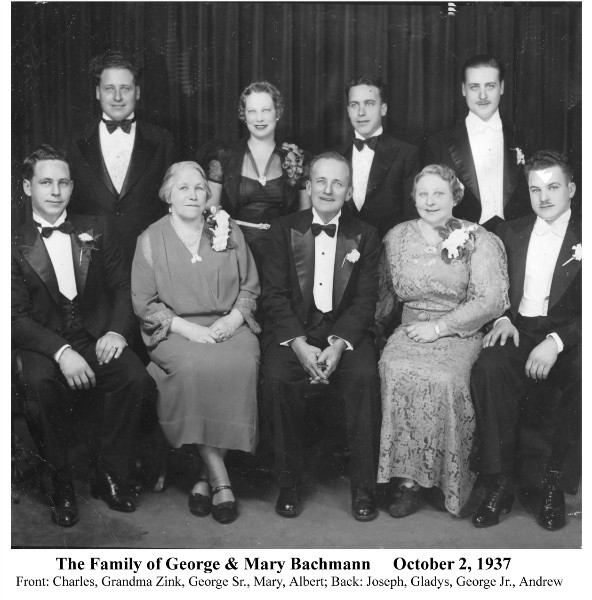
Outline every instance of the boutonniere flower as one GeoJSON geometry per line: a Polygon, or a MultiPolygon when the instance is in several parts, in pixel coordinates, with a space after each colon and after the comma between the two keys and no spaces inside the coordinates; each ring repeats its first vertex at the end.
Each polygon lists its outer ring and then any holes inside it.
{"type": "Polygon", "coordinates": [[[565,262],[562,266],[564,266],[574,260],[581,261],[582,259],[582,245],[583,244],[579,243],[577,245],[573,246],[572,247],[573,253],[572,257],[565,262]]]}
{"type": "Polygon", "coordinates": [[[212,249],[217,252],[221,252],[230,249],[237,248],[236,244],[232,241],[230,236],[231,232],[230,218],[227,212],[215,206],[203,212],[206,226],[205,231],[211,241],[212,249]]]}
{"type": "Polygon", "coordinates": [[[525,157],[523,151],[518,147],[514,148],[512,148],[516,153],[516,164],[520,164],[524,165],[525,163],[525,157]]]}
{"type": "Polygon", "coordinates": [[[477,228],[477,225],[466,226],[456,219],[449,219],[444,227],[437,227],[436,230],[443,239],[441,257],[446,263],[450,263],[452,259],[461,259],[470,253],[474,248],[474,232],[477,228]]]}
{"type": "Polygon", "coordinates": [[[352,249],[345,257],[342,263],[342,269],[345,264],[346,260],[351,263],[355,263],[359,260],[360,256],[360,252],[356,249],[352,249]]]}
{"type": "Polygon", "coordinates": [[[303,173],[303,152],[295,144],[283,143],[281,148],[287,153],[282,164],[282,167],[286,172],[289,178],[297,181],[303,173]]]}
{"type": "Polygon", "coordinates": [[[77,237],[80,245],[80,249],[79,264],[81,264],[83,255],[88,257],[90,262],[92,250],[98,250],[95,245],[99,238],[100,238],[101,234],[93,235],[93,231],[92,229],[86,232],[77,233],[77,237]]]}

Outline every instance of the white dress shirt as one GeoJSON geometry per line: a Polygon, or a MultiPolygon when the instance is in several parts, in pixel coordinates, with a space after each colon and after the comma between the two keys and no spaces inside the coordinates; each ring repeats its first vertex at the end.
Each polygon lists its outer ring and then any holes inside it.
{"type": "Polygon", "coordinates": [[[465,121],[466,125],[478,182],[479,192],[482,209],[479,223],[484,223],[494,217],[504,218],[503,209],[503,172],[504,162],[503,129],[498,110],[489,121],[483,121],[470,111],[465,121]]]}
{"type": "MultiPolygon", "coordinates": [[[[119,127],[115,129],[112,133],[108,132],[106,125],[102,120],[99,125],[99,131],[101,150],[109,175],[116,190],[120,193],[124,182],[130,162],[135,140],[136,128],[136,122],[132,122],[130,133],[126,133],[119,127]]],[[[107,115],[103,112],[103,119],[110,120],[107,115]]],[[[135,113],[132,113],[129,118],[133,118],[135,113]]]]}
{"type": "MultiPolygon", "coordinates": [[[[551,285],[559,254],[571,216],[571,208],[550,225],[538,216],[532,232],[529,243],[526,262],[523,294],[518,311],[523,317],[530,317],[547,316],[551,285]]],[[[552,332],[546,336],[551,337],[556,341],[560,353],[565,346],[557,333],[552,332]]]]}
{"type": "MultiPolygon", "coordinates": [[[[353,200],[358,210],[361,210],[365,200],[370,172],[375,151],[370,149],[366,144],[360,152],[353,144],[352,151],[352,167],[353,175],[352,179],[353,193],[353,200]]],[[[379,136],[384,132],[381,126],[371,137],[379,136]]],[[[355,130],[355,137],[358,139],[365,139],[355,130]]]]}
{"type": "MultiPolygon", "coordinates": [[[[336,247],[339,224],[340,211],[336,216],[327,223],[327,225],[336,224],[336,232],[334,237],[331,237],[323,231],[315,238],[315,254],[314,277],[313,294],[316,307],[324,313],[332,311],[332,300],[336,247]]],[[[315,209],[313,207],[313,219],[312,223],[324,224],[315,209]]]]}

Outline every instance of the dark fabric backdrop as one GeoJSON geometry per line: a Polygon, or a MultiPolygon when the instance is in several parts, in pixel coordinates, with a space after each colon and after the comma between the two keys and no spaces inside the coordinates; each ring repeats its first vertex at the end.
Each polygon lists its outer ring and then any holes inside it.
{"type": "Polygon", "coordinates": [[[171,130],[176,135],[181,158],[191,158],[198,147],[211,139],[232,140],[242,134],[236,106],[240,91],[252,81],[267,79],[280,87],[287,107],[279,128],[279,139],[295,142],[314,153],[339,145],[351,130],[345,111],[344,82],[355,73],[379,73],[388,83],[387,129],[403,139],[421,145],[428,134],[452,125],[467,113],[460,87],[460,66],[471,55],[484,52],[496,54],[508,67],[500,113],[529,131],[536,147],[554,147],[569,153],[577,168],[581,160],[581,3],[456,3],[456,16],[446,16],[446,3],[349,3],[82,2],[12,3],[12,111],[13,225],[22,219],[19,164],[24,156],[42,142],[61,144],[98,112],[91,83],[86,68],[92,56],[112,47],[137,52],[145,64],[138,114],[171,130]]]}

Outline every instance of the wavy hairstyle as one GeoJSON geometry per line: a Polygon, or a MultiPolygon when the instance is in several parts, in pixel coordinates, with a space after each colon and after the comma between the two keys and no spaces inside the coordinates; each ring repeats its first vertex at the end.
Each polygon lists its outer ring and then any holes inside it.
{"type": "Polygon", "coordinates": [[[171,165],[168,169],[165,175],[158,194],[160,199],[164,202],[168,203],[175,178],[180,170],[187,167],[192,168],[199,172],[202,176],[204,180],[206,192],[206,201],[209,201],[212,195],[204,169],[196,162],[192,161],[182,161],[171,165]]]}
{"type": "Polygon", "coordinates": [[[266,81],[250,83],[242,92],[239,98],[239,109],[238,107],[239,118],[242,122],[246,121],[245,111],[246,105],[246,97],[253,93],[266,93],[270,95],[272,99],[276,113],[277,118],[280,119],[283,113],[284,107],[284,101],[278,88],[266,81]]]}
{"type": "Polygon", "coordinates": [[[419,181],[424,175],[436,175],[449,184],[453,198],[453,205],[456,206],[461,202],[464,196],[464,185],[459,181],[454,172],[454,171],[447,166],[442,164],[432,164],[425,167],[415,176],[412,193],[412,199],[415,199],[416,188],[419,181]]]}

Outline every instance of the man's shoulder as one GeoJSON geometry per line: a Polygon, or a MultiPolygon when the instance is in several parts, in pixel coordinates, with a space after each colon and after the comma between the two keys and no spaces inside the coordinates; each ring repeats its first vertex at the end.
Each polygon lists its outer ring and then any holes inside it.
{"type": "Polygon", "coordinates": [[[154,124],[148,121],[141,119],[137,119],[137,126],[140,131],[141,130],[142,134],[147,137],[151,139],[160,140],[164,139],[172,141],[173,140],[173,136],[171,132],[165,128],[159,125],[154,124]]]}
{"type": "Polygon", "coordinates": [[[379,139],[379,143],[382,143],[387,148],[396,148],[408,152],[413,152],[418,150],[417,146],[405,141],[395,137],[388,133],[384,132],[382,133],[379,139]]]}
{"type": "Polygon", "coordinates": [[[495,234],[503,240],[505,240],[508,236],[522,231],[530,226],[533,226],[537,216],[533,213],[526,216],[508,221],[503,221],[495,228],[495,234]]]}
{"type": "Polygon", "coordinates": [[[460,134],[466,132],[466,125],[464,120],[457,123],[453,126],[437,131],[433,133],[428,136],[428,144],[438,142],[444,141],[456,137],[460,134]]]}

